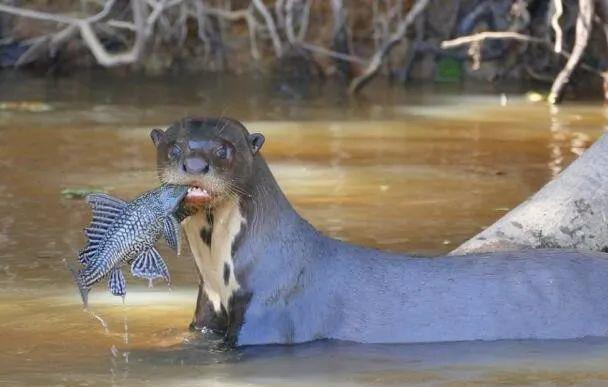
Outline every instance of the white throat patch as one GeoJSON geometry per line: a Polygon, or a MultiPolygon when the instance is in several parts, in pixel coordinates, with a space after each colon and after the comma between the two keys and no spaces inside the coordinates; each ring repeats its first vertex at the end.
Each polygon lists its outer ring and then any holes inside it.
{"type": "Polygon", "coordinates": [[[222,305],[227,311],[230,298],[240,287],[235,277],[232,253],[232,246],[245,220],[241,214],[238,200],[227,200],[213,210],[213,225],[209,224],[207,215],[203,212],[196,214],[185,219],[182,224],[194,257],[196,265],[203,280],[203,288],[208,298],[212,303],[215,311],[220,313],[222,305]],[[208,238],[210,232],[210,246],[208,238]]]}

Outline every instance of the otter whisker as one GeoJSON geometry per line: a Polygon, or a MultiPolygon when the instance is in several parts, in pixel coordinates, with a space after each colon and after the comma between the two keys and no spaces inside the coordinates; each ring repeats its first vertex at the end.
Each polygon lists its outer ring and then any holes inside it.
{"type": "Polygon", "coordinates": [[[235,185],[231,182],[227,182],[226,189],[235,193],[241,194],[241,195],[249,197],[252,197],[252,195],[244,189],[236,185],[235,185]]]}

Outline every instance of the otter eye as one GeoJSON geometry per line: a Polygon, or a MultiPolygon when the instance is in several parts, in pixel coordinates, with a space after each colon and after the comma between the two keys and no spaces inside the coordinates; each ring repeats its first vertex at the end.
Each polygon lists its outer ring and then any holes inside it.
{"type": "Polygon", "coordinates": [[[222,145],[217,148],[216,149],[215,153],[218,158],[222,159],[226,159],[228,155],[228,153],[227,149],[225,145],[222,145]]]}
{"type": "Polygon", "coordinates": [[[181,155],[182,151],[181,151],[180,147],[175,144],[171,145],[168,151],[168,156],[170,160],[174,161],[178,159],[181,155]]]}

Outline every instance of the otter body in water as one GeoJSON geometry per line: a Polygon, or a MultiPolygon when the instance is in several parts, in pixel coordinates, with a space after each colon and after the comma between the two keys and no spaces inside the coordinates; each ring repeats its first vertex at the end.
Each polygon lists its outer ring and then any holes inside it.
{"type": "Polygon", "coordinates": [[[186,201],[191,214],[182,223],[201,276],[199,295],[193,326],[223,333],[230,343],[238,345],[304,342],[324,338],[371,343],[389,343],[540,338],[553,339],[606,335],[608,331],[608,256],[601,253],[549,250],[493,253],[444,258],[414,258],[347,244],[322,235],[296,213],[282,192],[259,151],[265,139],[259,134],[250,134],[239,122],[229,119],[184,119],[164,131],[156,129],[150,134],[156,146],[160,178],[165,183],[191,186],[186,201]]]}

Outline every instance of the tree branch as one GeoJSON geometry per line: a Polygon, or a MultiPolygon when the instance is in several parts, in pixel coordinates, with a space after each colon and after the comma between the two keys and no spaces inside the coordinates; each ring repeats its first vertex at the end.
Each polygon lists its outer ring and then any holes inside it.
{"type": "Polygon", "coordinates": [[[526,42],[541,43],[546,43],[546,40],[539,38],[515,32],[507,31],[487,31],[479,33],[460,37],[450,40],[443,41],[440,48],[445,49],[452,48],[468,44],[475,43],[489,39],[512,39],[526,42]]]}
{"type": "Polygon", "coordinates": [[[252,0],[253,5],[260,13],[264,19],[269,33],[274,47],[275,53],[277,57],[281,57],[283,52],[282,47],[281,41],[279,36],[272,16],[264,4],[262,0],[252,0]]]}
{"type": "Polygon", "coordinates": [[[373,56],[363,74],[355,78],[351,83],[349,89],[350,94],[355,94],[368,82],[376,75],[384,59],[394,46],[402,40],[408,28],[418,16],[422,13],[431,0],[418,0],[399,24],[396,30],[373,56]]]}
{"type": "Polygon", "coordinates": [[[577,66],[588,43],[592,27],[592,19],[594,11],[594,0],[579,0],[579,13],[576,24],[576,33],[574,46],[571,55],[566,64],[555,80],[552,86],[551,91],[548,97],[548,101],[553,104],[559,103],[563,96],[564,87],[569,81],[571,74],[577,66]]]}
{"type": "Polygon", "coordinates": [[[79,27],[81,36],[89,48],[99,64],[108,67],[137,62],[143,49],[146,39],[146,23],[144,17],[144,13],[142,0],[132,0],[131,3],[134,20],[134,24],[136,29],[135,36],[135,41],[133,47],[129,50],[125,52],[117,54],[109,53],[101,43],[90,22],[86,20],[78,20],[77,25],[79,27]]]}
{"type": "Polygon", "coordinates": [[[562,0],[553,0],[555,8],[555,12],[551,18],[551,25],[554,30],[555,34],[555,44],[554,51],[559,54],[562,50],[563,36],[563,32],[559,24],[559,20],[563,13],[563,7],[562,0]]]}

